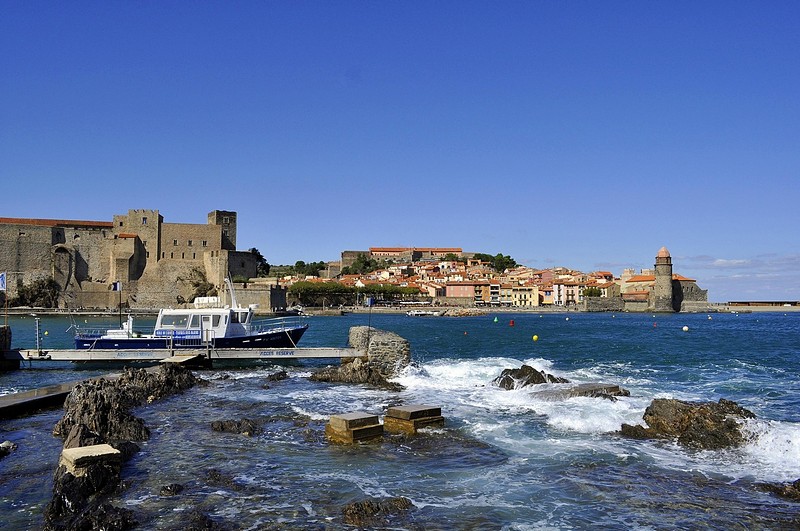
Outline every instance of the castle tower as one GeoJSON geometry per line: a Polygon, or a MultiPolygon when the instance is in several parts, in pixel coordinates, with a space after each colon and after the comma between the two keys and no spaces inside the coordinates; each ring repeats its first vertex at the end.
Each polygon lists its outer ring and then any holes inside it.
{"type": "Polygon", "coordinates": [[[221,245],[222,249],[236,251],[237,213],[232,211],[226,211],[214,210],[208,214],[208,224],[221,226],[222,230],[222,241],[221,245]]]}
{"type": "Polygon", "coordinates": [[[655,282],[653,294],[653,310],[659,312],[673,312],[673,286],[672,282],[673,274],[673,270],[671,256],[666,247],[662,247],[659,251],[655,259],[655,282]]]}

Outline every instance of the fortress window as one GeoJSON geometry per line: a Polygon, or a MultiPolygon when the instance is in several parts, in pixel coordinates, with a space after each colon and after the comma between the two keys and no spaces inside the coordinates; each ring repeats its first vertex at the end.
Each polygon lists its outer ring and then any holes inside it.
{"type": "Polygon", "coordinates": [[[124,226],[123,225],[123,221],[120,221],[119,224],[120,227],[124,226]]]}
{"type": "Polygon", "coordinates": [[[142,225],[146,225],[147,223],[147,217],[143,216],[142,219],[142,225]]]}
{"type": "Polygon", "coordinates": [[[225,216],[222,219],[222,223],[225,224],[229,224],[229,217],[225,216]]]}
{"type": "Polygon", "coordinates": [[[146,258],[148,258],[149,260],[150,255],[149,257],[149,252],[150,251],[146,252],[146,258]]]}
{"type": "Polygon", "coordinates": [[[178,240],[176,239],[174,240],[173,241],[173,245],[176,246],[178,245],[178,240]]]}
{"type": "Polygon", "coordinates": [[[188,246],[192,246],[193,242],[192,240],[188,240],[188,246]]]}
{"type": "Polygon", "coordinates": [[[192,259],[196,259],[196,253],[192,253],[192,259]]]}
{"type": "Polygon", "coordinates": [[[170,256],[171,259],[174,258],[174,253],[172,252],[171,251],[170,256]]]}
{"type": "Polygon", "coordinates": [[[185,253],[181,253],[181,258],[184,259],[185,259],[185,253]]]}
{"type": "Polygon", "coordinates": [[[165,252],[162,252],[162,259],[165,258],[165,252]]]}
{"type": "Polygon", "coordinates": [[[202,241],[202,246],[205,247],[207,246],[207,241],[205,240],[202,241]]]}

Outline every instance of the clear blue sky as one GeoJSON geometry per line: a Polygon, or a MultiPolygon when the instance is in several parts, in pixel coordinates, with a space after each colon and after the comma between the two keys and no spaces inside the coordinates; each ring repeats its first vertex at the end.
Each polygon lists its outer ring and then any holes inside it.
{"type": "Polygon", "coordinates": [[[258,247],[272,264],[338,259],[341,251],[381,246],[456,246],[468,251],[506,254],[531,267],[567,266],[587,271],[650,267],[661,245],[671,250],[676,272],[698,279],[714,301],[800,298],[800,2],[468,1],[41,2],[0,0],[0,179],[3,189],[0,216],[105,220],[134,207],[159,209],[167,222],[202,223],[211,209],[239,212],[238,248],[258,247]]]}

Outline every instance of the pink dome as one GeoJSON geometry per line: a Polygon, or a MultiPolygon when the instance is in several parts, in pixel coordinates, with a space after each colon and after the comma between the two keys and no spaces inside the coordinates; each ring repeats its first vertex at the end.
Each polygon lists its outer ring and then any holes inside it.
{"type": "Polygon", "coordinates": [[[668,258],[671,256],[668,250],[664,245],[658,252],[656,256],[658,258],[668,258]]]}

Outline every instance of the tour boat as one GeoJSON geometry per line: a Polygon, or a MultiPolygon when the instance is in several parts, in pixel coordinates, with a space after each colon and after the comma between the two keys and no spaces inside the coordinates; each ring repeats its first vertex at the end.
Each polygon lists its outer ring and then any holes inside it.
{"type": "Polygon", "coordinates": [[[433,310],[410,310],[406,312],[406,315],[411,316],[417,317],[432,316],[440,316],[442,312],[433,310]]]}
{"type": "Polygon", "coordinates": [[[193,309],[160,309],[153,332],[145,334],[134,330],[131,314],[119,329],[101,331],[76,329],[75,342],[76,349],[131,349],[146,350],[216,348],[294,348],[309,326],[297,317],[285,317],[253,321],[254,312],[258,305],[252,304],[245,308],[238,306],[229,282],[232,306],[219,307],[219,297],[204,297],[196,299],[193,309]]]}

